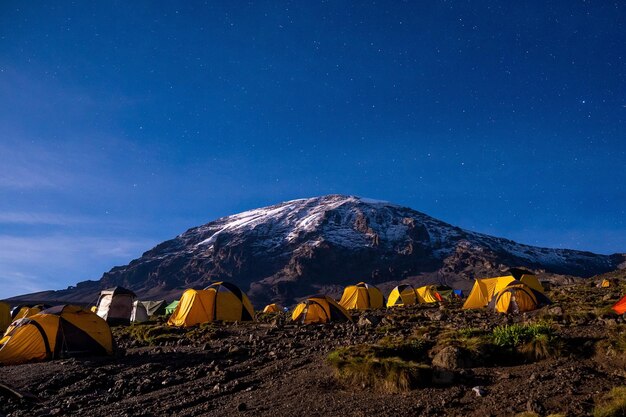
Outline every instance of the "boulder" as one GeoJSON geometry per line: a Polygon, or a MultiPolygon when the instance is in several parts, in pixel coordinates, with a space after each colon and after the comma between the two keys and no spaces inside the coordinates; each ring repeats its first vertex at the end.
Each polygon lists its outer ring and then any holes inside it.
{"type": "Polygon", "coordinates": [[[469,367],[471,366],[471,359],[468,354],[468,353],[457,347],[453,346],[447,346],[438,352],[432,359],[432,365],[438,368],[447,369],[457,369],[469,367]]]}

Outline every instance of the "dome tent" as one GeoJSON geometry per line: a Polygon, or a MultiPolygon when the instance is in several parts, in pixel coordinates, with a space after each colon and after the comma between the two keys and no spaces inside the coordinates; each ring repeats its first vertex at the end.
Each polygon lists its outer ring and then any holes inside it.
{"type": "Polygon", "coordinates": [[[71,356],[88,355],[109,355],[113,353],[113,341],[110,328],[104,320],[95,314],[81,307],[70,305],[62,305],[47,309],[38,314],[14,322],[7,330],[4,336],[0,341],[0,364],[16,364],[71,356]]]}
{"type": "Polygon", "coordinates": [[[492,299],[489,304],[490,307],[501,313],[519,313],[534,310],[544,305],[552,303],[545,295],[520,281],[514,280],[508,284],[505,288],[498,292],[492,299]]]}
{"type": "Polygon", "coordinates": [[[625,313],[626,313],[626,295],[625,295],[612,306],[612,308],[617,314],[621,315],[625,313]]]}
{"type": "Polygon", "coordinates": [[[282,311],[282,307],[279,305],[275,303],[273,303],[266,306],[265,307],[262,312],[265,313],[278,313],[282,311]]]}
{"type": "Polygon", "coordinates": [[[133,323],[142,323],[148,321],[149,317],[147,310],[144,303],[136,299],[133,303],[133,309],[131,315],[130,321],[133,323]]]}
{"type": "Polygon", "coordinates": [[[179,302],[179,300],[175,300],[173,301],[165,307],[165,314],[167,315],[171,315],[175,310],[179,302]]]}
{"type": "Polygon", "coordinates": [[[508,275],[492,278],[476,279],[474,285],[463,306],[463,309],[483,308],[487,306],[494,296],[504,289],[508,285],[515,280],[523,283],[535,291],[542,293],[544,292],[543,287],[534,274],[523,269],[513,268],[508,271],[508,275]]]}
{"type": "Polygon", "coordinates": [[[348,312],[332,298],[325,295],[318,296],[310,297],[298,304],[294,309],[292,315],[292,320],[303,324],[322,323],[326,323],[334,321],[353,321],[348,312]]]}
{"type": "Polygon", "coordinates": [[[135,303],[137,297],[134,292],[125,288],[119,286],[101,291],[98,301],[96,305],[97,309],[97,315],[106,320],[109,325],[130,325],[135,303]]]}
{"type": "Polygon", "coordinates": [[[144,306],[146,310],[148,317],[164,314],[167,305],[166,300],[153,300],[149,301],[140,301],[144,306]]]}
{"type": "Polygon", "coordinates": [[[376,287],[364,282],[359,282],[358,284],[346,287],[339,303],[342,307],[348,310],[354,309],[358,310],[382,308],[384,305],[384,298],[382,292],[376,287]]]}
{"type": "Polygon", "coordinates": [[[190,289],[185,291],[181,297],[177,306],[168,321],[168,325],[187,327],[202,323],[211,322],[216,320],[227,321],[252,321],[254,316],[254,309],[247,296],[236,285],[226,282],[217,282],[202,290],[196,290],[190,289]]]}
{"type": "Polygon", "coordinates": [[[41,311],[51,307],[50,305],[44,304],[40,304],[36,305],[19,305],[13,308],[11,312],[11,318],[13,322],[20,319],[29,317],[39,313],[41,311]]]}
{"type": "Polygon", "coordinates": [[[398,306],[411,305],[417,303],[417,295],[416,291],[412,285],[408,284],[401,284],[394,288],[389,295],[387,303],[387,307],[398,306]]]}
{"type": "Polygon", "coordinates": [[[417,297],[419,303],[429,303],[442,302],[446,300],[449,300],[455,297],[454,290],[450,287],[443,285],[426,285],[416,289],[417,297]]]}

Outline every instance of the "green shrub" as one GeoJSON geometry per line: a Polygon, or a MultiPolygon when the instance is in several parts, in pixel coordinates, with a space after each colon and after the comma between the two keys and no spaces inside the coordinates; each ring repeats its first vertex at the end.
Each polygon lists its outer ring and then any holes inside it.
{"type": "Polygon", "coordinates": [[[608,394],[601,399],[600,404],[595,407],[593,411],[593,417],[611,417],[626,416],[626,387],[624,386],[613,388],[608,394]]]}
{"type": "Polygon", "coordinates": [[[562,342],[554,333],[553,329],[548,325],[544,323],[525,324],[515,324],[507,326],[498,326],[492,332],[492,341],[494,345],[501,348],[510,349],[522,355],[531,360],[539,360],[559,356],[562,349],[562,342]]]}
{"type": "Polygon", "coordinates": [[[513,348],[536,339],[541,336],[545,336],[549,338],[553,336],[553,331],[551,327],[544,323],[536,323],[526,325],[518,324],[499,326],[492,331],[492,340],[495,345],[500,347],[513,348]]]}

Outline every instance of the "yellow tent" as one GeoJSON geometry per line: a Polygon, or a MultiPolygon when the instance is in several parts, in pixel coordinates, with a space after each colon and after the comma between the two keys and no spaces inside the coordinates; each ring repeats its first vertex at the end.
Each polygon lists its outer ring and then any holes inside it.
{"type": "Polygon", "coordinates": [[[517,313],[531,311],[543,305],[550,304],[550,300],[539,291],[535,290],[521,281],[515,280],[508,284],[505,288],[498,292],[490,303],[490,306],[494,308],[497,312],[504,313],[517,313]]]}
{"type": "Polygon", "coordinates": [[[535,274],[527,270],[519,268],[512,268],[507,271],[514,278],[522,282],[527,285],[533,289],[542,293],[546,292],[543,287],[535,275],[535,274]]]}
{"type": "Polygon", "coordinates": [[[29,317],[39,313],[44,309],[40,304],[35,306],[18,306],[14,308],[12,315],[12,322],[20,319],[29,317]]]}
{"type": "Polygon", "coordinates": [[[406,284],[401,284],[394,288],[391,292],[388,297],[387,303],[387,307],[408,305],[417,304],[417,294],[415,290],[412,285],[406,284]]]}
{"type": "Polygon", "coordinates": [[[181,297],[177,306],[168,321],[168,325],[187,327],[202,323],[211,322],[215,320],[228,321],[252,321],[254,316],[254,309],[247,296],[237,287],[231,283],[223,282],[217,282],[203,290],[196,290],[190,289],[185,291],[181,297]]]}
{"type": "Polygon", "coordinates": [[[319,296],[310,297],[296,306],[292,314],[292,320],[298,322],[305,324],[316,323],[327,323],[333,321],[352,321],[352,319],[348,312],[333,299],[324,295],[319,296]]]}
{"type": "Polygon", "coordinates": [[[354,309],[361,310],[382,308],[384,304],[383,294],[378,288],[369,284],[362,282],[345,288],[341,299],[339,303],[342,307],[348,310],[354,309]]]}
{"type": "Polygon", "coordinates": [[[533,273],[523,269],[513,268],[508,271],[508,275],[501,276],[496,278],[476,279],[473,287],[466,301],[463,306],[464,309],[482,308],[488,305],[492,298],[512,282],[517,280],[521,282],[534,290],[543,294],[544,288],[533,273]]]}
{"type": "Polygon", "coordinates": [[[610,281],[606,279],[603,279],[600,284],[599,287],[604,288],[610,287],[611,285],[610,281]]]}
{"type": "Polygon", "coordinates": [[[282,311],[282,309],[278,304],[274,303],[268,305],[263,309],[263,313],[278,313],[282,311]]]}
{"type": "Polygon", "coordinates": [[[473,287],[468,297],[463,306],[463,309],[467,309],[482,308],[488,305],[494,295],[506,287],[507,285],[515,280],[511,275],[493,278],[476,279],[473,287]]]}
{"type": "Polygon", "coordinates": [[[10,305],[4,302],[0,302],[0,334],[4,333],[4,332],[10,324],[11,322],[10,305]]]}
{"type": "Polygon", "coordinates": [[[113,342],[110,328],[106,322],[95,314],[78,306],[67,305],[53,307],[35,315],[14,322],[7,330],[4,336],[0,341],[0,364],[13,364],[87,354],[92,355],[113,354],[113,342]]]}
{"type": "Polygon", "coordinates": [[[437,290],[437,285],[428,285],[426,286],[420,287],[415,290],[417,294],[417,298],[419,303],[432,303],[439,302],[443,301],[443,299],[437,290]]]}

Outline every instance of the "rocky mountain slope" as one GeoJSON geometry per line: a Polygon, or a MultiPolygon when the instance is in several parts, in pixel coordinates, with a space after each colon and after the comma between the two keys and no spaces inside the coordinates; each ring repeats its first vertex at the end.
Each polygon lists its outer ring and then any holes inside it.
{"type": "Polygon", "coordinates": [[[549,273],[585,277],[626,267],[626,256],[618,254],[608,256],[573,250],[540,248],[461,229],[409,208],[385,202],[350,196],[329,195],[320,197],[290,201],[221,218],[201,226],[193,228],[174,238],[158,245],[127,265],[113,268],[98,281],[85,281],[72,288],[23,296],[22,299],[92,301],[101,288],[120,285],[133,289],[144,299],[175,298],[186,288],[207,286],[212,281],[225,280],[234,282],[247,292],[258,308],[271,300],[291,304],[298,298],[318,292],[337,294],[342,286],[362,280],[376,284],[387,290],[403,279],[414,283],[439,282],[466,289],[470,287],[474,277],[496,274],[507,267],[524,267],[549,273]]]}

